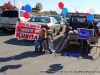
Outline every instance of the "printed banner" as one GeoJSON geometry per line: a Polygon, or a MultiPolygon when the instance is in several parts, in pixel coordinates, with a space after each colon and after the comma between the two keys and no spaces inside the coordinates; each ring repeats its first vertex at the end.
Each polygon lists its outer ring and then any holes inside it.
{"type": "Polygon", "coordinates": [[[17,38],[19,40],[25,39],[30,40],[37,40],[38,38],[41,27],[41,25],[33,24],[30,23],[30,24],[18,22],[16,26],[15,33],[15,38],[17,38]]]}
{"type": "Polygon", "coordinates": [[[81,39],[87,39],[92,36],[94,35],[94,29],[86,29],[82,28],[84,29],[80,28],[78,30],[80,40],[81,39]]]}

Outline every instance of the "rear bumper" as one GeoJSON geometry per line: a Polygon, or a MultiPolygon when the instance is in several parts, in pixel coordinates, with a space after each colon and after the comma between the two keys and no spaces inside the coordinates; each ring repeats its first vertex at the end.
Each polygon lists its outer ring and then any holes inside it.
{"type": "Polygon", "coordinates": [[[16,27],[17,26],[13,24],[11,25],[7,24],[9,25],[5,24],[0,24],[0,28],[7,28],[12,29],[16,27]]]}

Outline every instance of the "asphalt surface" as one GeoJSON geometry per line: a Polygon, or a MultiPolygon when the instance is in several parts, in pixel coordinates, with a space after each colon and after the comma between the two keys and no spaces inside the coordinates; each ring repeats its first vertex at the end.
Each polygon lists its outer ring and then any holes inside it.
{"type": "MultiPolygon", "coordinates": [[[[79,58],[71,57],[67,57],[64,55],[66,50],[61,53],[57,54],[57,56],[54,55],[56,54],[51,54],[47,55],[43,53],[38,53],[34,52],[34,42],[32,41],[22,41],[24,40],[18,41],[18,40],[14,38],[14,34],[10,33],[3,33],[1,30],[0,33],[0,75],[51,75],[49,74],[56,75],[100,75],[100,60],[99,55],[100,49],[96,50],[95,48],[92,48],[89,54],[87,56],[84,52],[83,55],[84,55],[83,58],[77,59],[79,58]]],[[[55,49],[61,40],[63,36],[63,31],[61,34],[56,36],[54,42],[55,49]]],[[[64,42],[62,42],[57,50],[59,51],[63,43],[64,42]]],[[[74,50],[74,47],[73,48],[74,50]]]]}

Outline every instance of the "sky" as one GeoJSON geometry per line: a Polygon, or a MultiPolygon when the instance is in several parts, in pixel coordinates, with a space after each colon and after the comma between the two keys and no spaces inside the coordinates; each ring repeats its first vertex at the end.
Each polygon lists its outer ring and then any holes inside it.
{"type": "MultiPolygon", "coordinates": [[[[77,8],[76,11],[85,13],[89,12],[89,9],[93,8],[95,10],[95,14],[100,14],[100,0],[15,0],[15,5],[17,1],[21,1],[22,5],[25,6],[27,4],[29,4],[32,8],[35,7],[36,3],[40,2],[41,4],[42,2],[43,8],[42,12],[43,11],[48,11],[52,10],[56,11],[57,7],[58,9],[58,4],[59,2],[63,2],[64,3],[64,7],[68,9],[69,12],[75,12],[75,8],[77,8]]],[[[11,2],[14,6],[14,0],[1,0],[0,2],[0,6],[4,5],[2,4],[9,2],[7,1],[11,1],[11,2]]]]}

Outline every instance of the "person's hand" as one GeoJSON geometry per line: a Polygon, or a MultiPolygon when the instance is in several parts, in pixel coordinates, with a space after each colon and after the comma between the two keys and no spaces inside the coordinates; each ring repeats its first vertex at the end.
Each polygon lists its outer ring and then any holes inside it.
{"type": "Polygon", "coordinates": [[[45,50],[45,53],[47,54],[51,53],[47,50],[45,50]]]}

